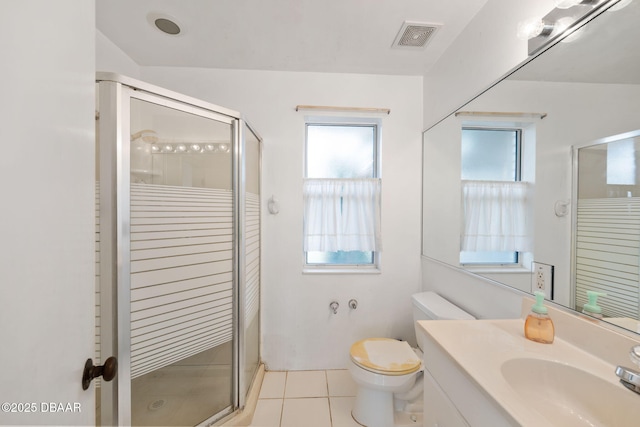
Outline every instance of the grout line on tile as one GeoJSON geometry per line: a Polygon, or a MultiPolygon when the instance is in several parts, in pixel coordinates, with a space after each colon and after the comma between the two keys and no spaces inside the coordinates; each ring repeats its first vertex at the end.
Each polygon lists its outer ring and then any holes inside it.
{"type": "Polygon", "coordinates": [[[327,400],[329,415],[330,426],[334,427],[333,426],[333,419],[331,409],[331,402],[328,383],[328,377],[326,369],[325,371],[324,369],[325,383],[327,400]]]}
{"type": "Polygon", "coordinates": [[[284,414],[284,407],[286,399],[285,397],[286,395],[286,388],[288,377],[289,371],[285,371],[285,387],[283,391],[283,396],[282,403],[280,411],[280,416],[279,427],[282,427],[283,418],[284,414]]]}
{"type": "MultiPolygon", "coordinates": [[[[327,395],[329,411],[330,425],[333,427],[334,422],[333,419],[332,408],[331,403],[331,399],[327,389],[327,395]]],[[[328,386],[328,379],[327,381],[327,388],[328,386]]],[[[326,372],[325,370],[325,374],[326,376],[326,372]]]]}
{"type": "Polygon", "coordinates": [[[289,400],[314,399],[324,399],[329,397],[327,396],[297,396],[295,397],[288,397],[284,399],[289,400]]]}
{"type": "Polygon", "coordinates": [[[327,371],[325,370],[322,372],[324,373],[325,381],[325,386],[326,396],[329,397],[329,393],[328,380],[327,371]]]}

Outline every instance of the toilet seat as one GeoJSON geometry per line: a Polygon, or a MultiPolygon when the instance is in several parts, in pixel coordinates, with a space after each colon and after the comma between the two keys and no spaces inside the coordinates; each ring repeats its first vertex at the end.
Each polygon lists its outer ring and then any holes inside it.
{"type": "Polygon", "coordinates": [[[399,341],[394,339],[384,338],[368,338],[357,342],[352,345],[350,351],[351,360],[358,366],[366,370],[383,375],[405,375],[410,374],[419,370],[421,366],[421,361],[406,341],[399,341]]]}

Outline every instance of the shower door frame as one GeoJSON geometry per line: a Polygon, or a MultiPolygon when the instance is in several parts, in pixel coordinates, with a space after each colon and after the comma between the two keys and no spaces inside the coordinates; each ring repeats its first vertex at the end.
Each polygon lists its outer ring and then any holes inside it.
{"type": "Polygon", "coordinates": [[[112,382],[101,382],[101,424],[106,425],[131,425],[131,320],[130,305],[131,301],[130,216],[130,100],[135,99],[178,110],[231,125],[232,135],[233,248],[232,313],[233,330],[232,341],[233,354],[231,388],[232,404],[203,422],[208,425],[245,406],[246,395],[241,391],[246,389],[247,379],[244,371],[245,357],[245,294],[242,288],[245,277],[245,262],[244,171],[244,125],[262,142],[258,135],[242,118],[238,112],[117,74],[100,72],[95,75],[98,88],[100,183],[107,182],[108,186],[101,186],[100,199],[100,361],[112,355],[118,355],[118,374],[112,382]]]}

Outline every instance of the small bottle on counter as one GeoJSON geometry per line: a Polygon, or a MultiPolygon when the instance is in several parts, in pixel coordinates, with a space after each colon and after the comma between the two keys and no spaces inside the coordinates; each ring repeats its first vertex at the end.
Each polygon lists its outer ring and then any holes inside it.
{"type": "Polygon", "coordinates": [[[594,317],[598,319],[603,319],[602,309],[597,303],[598,297],[608,295],[605,293],[588,290],[587,289],[586,294],[589,301],[585,304],[584,304],[582,313],[587,314],[594,317]]]}
{"type": "Polygon", "coordinates": [[[541,343],[549,344],[553,342],[555,334],[553,322],[551,318],[549,317],[547,308],[543,304],[545,295],[542,291],[535,292],[536,302],[532,307],[531,312],[526,318],[524,328],[525,337],[530,340],[541,343]]]}

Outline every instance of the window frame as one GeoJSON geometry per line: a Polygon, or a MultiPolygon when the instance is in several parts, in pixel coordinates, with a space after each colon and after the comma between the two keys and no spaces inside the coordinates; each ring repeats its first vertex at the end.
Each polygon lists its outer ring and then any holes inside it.
{"type": "MultiPolygon", "coordinates": [[[[515,176],[513,182],[522,182],[522,168],[523,160],[522,156],[523,150],[523,141],[526,130],[520,126],[497,126],[493,125],[489,126],[476,125],[463,125],[461,128],[461,137],[463,132],[467,130],[494,131],[515,132],[516,137],[515,150],[515,155],[516,159],[515,166],[515,176]]],[[[524,253],[517,251],[513,251],[515,262],[489,262],[485,261],[475,262],[464,262],[460,259],[463,251],[460,250],[458,259],[461,266],[468,268],[482,270],[497,268],[503,268],[516,269],[523,268],[524,253]]],[[[462,170],[462,162],[461,164],[461,172],[462,170]]]]}
{"type": "MultiPolygon", "coordinates": [[[[370,117],[317,116],[305,116],[304,121],[303,173],[303,179],[308,178],[308,136],[309,126],[328,126],[343,127],[347,126],[360,127],[372,127],[374,132],[373,157],[373,172],[371,178],[381,178],[381,133],[382,123],[381,119],[370,117]]],[[[381,259],[381,253],[377,251],[372,252],[372,262],[365,264],[343,264],[321,263],[308,263],[307,251],[302,248],[302,257],[303,273],[338,273],[342,274],[347,273],[372,274],[380,273],[381,259]]]]}

